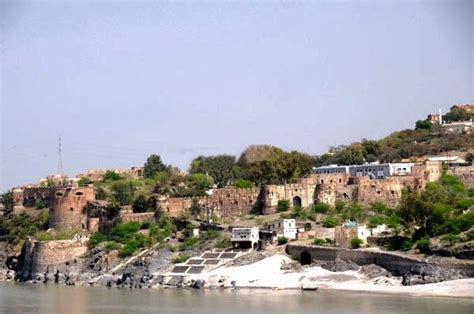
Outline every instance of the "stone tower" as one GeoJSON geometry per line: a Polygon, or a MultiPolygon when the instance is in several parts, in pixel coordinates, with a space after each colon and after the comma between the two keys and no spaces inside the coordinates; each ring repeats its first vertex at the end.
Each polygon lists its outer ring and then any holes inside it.
{"type": "Polygon", "coordinates": [[[69,187],[60,187],[56,188],[52,188],[50,198],[50,206],[49,227],[60,230],[61,229],[79,228],[84,229],[86,226],[85,219],[86,221],[86,214],[83,209],[87,204],[87,202],[95,199],[95,190],[91,187],[79,187],[75,188],[69,187]]]}

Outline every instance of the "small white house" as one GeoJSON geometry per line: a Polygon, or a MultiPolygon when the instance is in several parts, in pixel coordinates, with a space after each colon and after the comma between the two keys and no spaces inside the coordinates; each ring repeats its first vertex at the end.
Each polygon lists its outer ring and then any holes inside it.
{"type": "Polygon", "coordinates": [[[253,227],[251,228],[233,228],[232,231],[231,241],[234,248],[240,247],[241,248],[250,247],[248,248],[256,249],[258,248],[259,236],[259,227],[253,227]]]}
{"type": "Polygon", "coordinates": [[[380,225],[378,225],[374,228],[371,229],[371,235],[378,235],[382,233],[383,232],[387,231],[387,226],[384,224],[380,225]]]}
{"type": "Polygon", "coordinates": [[[357,238],[361,240],[365,243],[367,243],[367,237],[370,236],[371,236],[371,230],[364,224],[365,225],[361,225],[357,226],[357,238]]]}
{"type": "Polygon", "coordinates": [[[267,229],[275,233],[277,237],[285,237],[289,239],[296,239],[297,237],[297,233],[296,220],[294,219],[279,219],[281,220],[276,220],[268,223],[268,225],[267,229]]]}

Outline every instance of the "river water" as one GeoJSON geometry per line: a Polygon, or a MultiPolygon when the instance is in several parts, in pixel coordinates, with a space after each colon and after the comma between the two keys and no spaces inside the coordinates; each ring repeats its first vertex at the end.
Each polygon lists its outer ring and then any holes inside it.
{"type": "Polygon", "coordinates": [[[133,313],[137,312],[188,313],[198,314],[205,313],[327,313],[335,314],[342,313],[372,313],[376,314],[395,313],[474,313],[474,299],[437,298],[401,296],[330,291],[320,291],[316,292],[306,291],[238,290],[168,290],[148,289],[134,290],[111,288],[66,287],[66,286],[0,283],[0,313],[133,313]]]}

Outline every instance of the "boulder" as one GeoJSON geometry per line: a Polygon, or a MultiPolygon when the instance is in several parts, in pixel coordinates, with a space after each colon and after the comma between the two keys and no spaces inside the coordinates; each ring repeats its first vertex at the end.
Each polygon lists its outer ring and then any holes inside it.
{"type": "Polygon", "coordinates": [[[350,261],[345,261],[339,258],[337,258],[333,261],[332,261],[321,264],[321,267],[327,270],[334,272],[341,272],[351,270],[358,271],[361,267],[349,260],[350,261]]]}
{"type": "Polygon", "coordinates": [[[363,274],[367,278],[371,279],[379,277],[391,277],[391,274],[384,268],[374,264],[369,264],[371,265],[365,265],[360,268],[359,273],[363,274]]]}
{"type": "Polygon", "coordinates": [[[408,286],[420,284],[424,284],[435,283],[444,281],[451,280],[461,279],[465,277],[463,273],[457,270],[447,269],[442,268],[434,266],[427,264],[421,264],[411,268],[409,272],[403,275],[402,285],[408,286]]]}

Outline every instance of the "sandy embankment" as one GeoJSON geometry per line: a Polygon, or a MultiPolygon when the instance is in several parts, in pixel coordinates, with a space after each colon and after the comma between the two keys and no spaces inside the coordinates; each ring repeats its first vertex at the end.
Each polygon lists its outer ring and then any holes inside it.
{"type": "Polygon", "coordinates": [[[412,286],[401,286],[401,278],[390,278],[382,277],[369,279],[356,271],[332,272],[319,267],[310,267],[297,272],[281,270],[282,264],[292,261],[287,257],[282,255],[274,255],[253,264],[237,267],[222,267],[201,276],[210,285],[217,284],[219,280],[223,281],[225,287],[286,289],[299,289],[303,286],[316,286],[321,289],[355,291],[381,293],[404,294],[422,296],[441,296],[474,298],[474,278],[450,281],[432,284],[412,286]]]}

